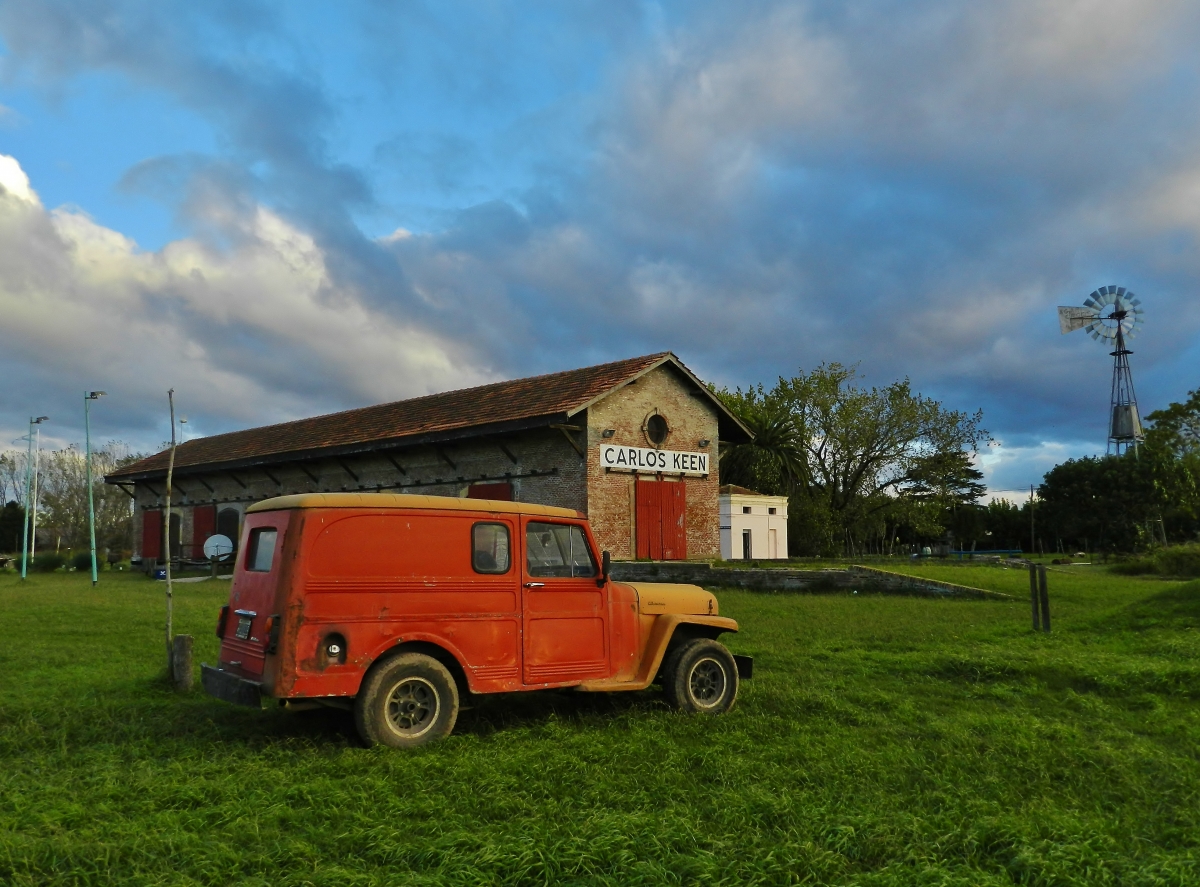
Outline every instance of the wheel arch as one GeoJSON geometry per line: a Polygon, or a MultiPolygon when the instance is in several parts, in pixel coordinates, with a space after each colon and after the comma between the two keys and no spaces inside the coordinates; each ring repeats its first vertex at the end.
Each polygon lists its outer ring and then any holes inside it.
{"type": "MultiPolygon", "coordinates": [[[[713,640],[718,640],[721,635],[727,633],[736,633],[738,629],[736,623],[728,624],[721,624],[711,620],[691,622],[681,621],[674,625],[659,654],[656,670],[652,683],[661,683],[664,668],[672,653],[679,647],[693,640],[701,638],[713,640]]],[[[732,622],[732,620],[722,620],[722,622],[732,622]]]]}
{"type": "Polygon", "coordinates": [[[360,685],[360,689],[370,672],[396,656],[408,653],[417,653],[426,655],[436,660],[446,668],[454,679],[460,698],[466,698],[471,692],[466,670],[455,653],[440,644],[425,639],[414,639],[400,642],[388,647],[379,653],[364,672],[360,685]]]}

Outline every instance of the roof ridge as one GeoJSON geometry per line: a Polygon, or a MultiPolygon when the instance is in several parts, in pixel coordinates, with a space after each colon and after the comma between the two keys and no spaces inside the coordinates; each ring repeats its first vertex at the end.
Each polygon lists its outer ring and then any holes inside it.
{"type": "MultiPolygon", "coordinates": [[[[177,446],[176,468],[353,445],[444,432],[510,420],[528,420],[538,416],[572,415],[629,381],[668,361],[680,366],[686,374],[691,375],[671,350],[591,366],[504,380],[264,425],[245,428],[195,438],[177,446]]],[[[108,475],[109,479],[165,470],[165,449],[108,475]]]]}
{"type": "Polygon", "coordinates": [[[644,361],[651,362],[674,354],[669,351],[646,355],[638,356],[591,366],[540,374],[535,376],[511,378],[478,385],[452,389],[356,407],[263,425],[258,425],[195,438],[185,443],[205,441],[250,431],[266,431],[306,422],[330,419],[364,411],[381,409],[403,403],[416,403],[426,399],[447,397],[451,395],[482,391],[489,388],[520,382],[532,382],[553,377],[599,370],[623,364],[644,361]]]}

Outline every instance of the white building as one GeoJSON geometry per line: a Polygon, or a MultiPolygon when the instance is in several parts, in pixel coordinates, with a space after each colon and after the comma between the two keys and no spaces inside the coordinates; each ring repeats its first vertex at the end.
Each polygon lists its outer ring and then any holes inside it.
{"type": "Polygon", "coordinates": [[[722,558],[726,560],[787,559],[787,497],[760,494],[739,486],[724,485],[719,488],[720,541],[722,558]]]}

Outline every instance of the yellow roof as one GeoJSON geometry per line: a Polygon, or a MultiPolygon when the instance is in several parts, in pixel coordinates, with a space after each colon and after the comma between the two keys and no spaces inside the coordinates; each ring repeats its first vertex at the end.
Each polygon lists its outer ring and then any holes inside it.
{"type": "Polygon", "coordinates": [[[492,500],[473,499],[428,495],[373,493],[308,493],[276,497],[255,503],[246,509],[247,513],[289,509],[316,508],[430,509],[458,511],[483,511],[495,513],[515,513],[576,519],[584,516],[579,512],[571,509],[528,503],[492,500]]]}

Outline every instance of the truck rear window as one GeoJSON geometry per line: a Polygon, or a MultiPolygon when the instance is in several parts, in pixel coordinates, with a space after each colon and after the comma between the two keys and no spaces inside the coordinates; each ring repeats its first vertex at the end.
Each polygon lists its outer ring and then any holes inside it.
{"type": "Polygon", "coordinates": [[[476,572],[488,574],[502,574],[508,572],[510,565],[510,540],[508,527],[500,523],[475,523],[472,528],[472,564],[476,572]]]}
{"type": "Polygon", "coordinates": [[[269,572],[272,566],[273,556],[278,534],[276,528],[256,528],[251,531],[245,563],[245,569],[249,571],[264,572],[269,572]]]}
{"type": "Polygon", "coordinates": [[[595,577],[596,567],[582,530],[579,526],[531,522],[527,526],[527,573],[533,577],[595,577]]]}

